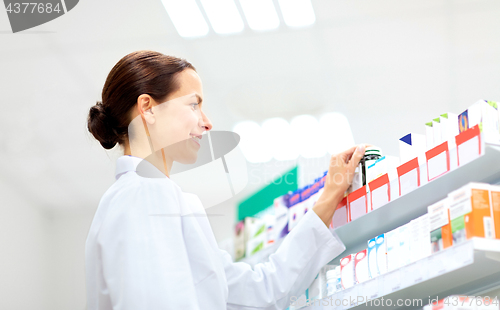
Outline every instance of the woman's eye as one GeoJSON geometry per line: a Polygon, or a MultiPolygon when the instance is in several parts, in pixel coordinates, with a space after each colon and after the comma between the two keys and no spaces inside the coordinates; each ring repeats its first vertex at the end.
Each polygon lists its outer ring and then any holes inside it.
{"type": "Polygon", "coordinates": [[[196,109],[198,105],[198,103],[194,103],[190,104],[192,105],[194,109],[196,109]]]}

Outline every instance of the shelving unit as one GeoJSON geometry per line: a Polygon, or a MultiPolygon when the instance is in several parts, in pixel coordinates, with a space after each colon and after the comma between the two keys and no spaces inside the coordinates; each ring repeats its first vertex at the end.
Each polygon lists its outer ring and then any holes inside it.
{"type": "MultiPolygon", "coordinates": [[[[474,238],[461,244],[454,246],[396,270],[337,293],[312,305],[300,308],[308,310],[333,309],[421,309],[432,299],[437,297],[441,299],[450,295],[478,295],[500,287],[500,240],[479,238],[474,238]],[[420,305],[391,305],[377,306],[377,299],[381,303],[382,298],[395,302],[399,299],[422,299],[420,305]],[[357,296],[364,296],[364,301],[357,304],[335,306],[335,300],[345,300],[344,305],[350,298],[356,300],[357,296]],[[366,298],[372,300],[371,304],[366,305],[366,298]]],[[[369,239],[403,225],[427,212],[427,207],[443,198],[450,192],[470,182],[483,182],[495,184],[500,182],[500,144],[486,144],[483,155],[472,161],[449,172],[430,182],[419,187],[403,196],[398,197],[387,204],[358,218],[334,230],[346,246],[346,251],[330,262],[338,265],[341,258],[348,254],[355,253],[366,248],[369,239]]],[[[276,249],[280,243],[280,242],[244,260],[252,265],[266,260],[276,249]]]]}
{"type": "Polygon", "coordinates": [[[302,308],[306,310],[347,309],[420,309],[431,300],[437,297],[442,298],[453,294],[476,295],[486,290],[500,285],[500,240],[479,238],[473,238],[463,243],[454,246],[396,270],[337,293],[313,305],[302,308]],[[407,306],[387,305],[388,298],[393,304],[400,300],[422,300],[421,304],[407,306]],[[363,300],[359,299],[359,304],[347,305],[350,300],[356,300],[358,296],[365,296],[363,300]],[[345,305],[336,306],[341,300],[345,305]],[[381,307],[382,297],[385,303],[381,307]],[[366,303],[367,299],[372,301],[366,303]]]}
{"type": "MultiPolygon", "coordinates": [[[[427,207],[443,198],[450,192],[470,182],[477,182],[496,183],[500,181],[500,145],[486,144],[484,155],[472,161],[451,171],[403,196],[398,197],[385,205],[364,215],[357,219],[334,230],[341,239],[346,247],[345,253],[355,253],[365,248],[369,239],[403,225],[427,212],[427,207]]],[[[253,266],[257,263],[265,261],[279,247],[280,241],[273,245],[241,260],[253,266]]],[[[331,262],[337,264],[343,256],[341,255],[331,262]]]]}
{"type": "MultiPolygon", "coordinates": [[[[470,182],[476,182],[497,183],[500,179],[500,146],[491,144],[486,144],[485,151],[483,155],[476,159],[447,173],[432,181],[419,187],[403,196],[398,197],[385,205],[362,216],[353,221],[335,229],[334,230],[346,246],[345,254],[356,253],[366,248],[368,240],[372,238],[396,228],[407,223],[411,220],[427,213],[427,207],[443,198],[450,192],[470,182]]],[[[340,259],[344,256],[341,255],[332,261],[332,263],[338,264],[340,259]]]]}

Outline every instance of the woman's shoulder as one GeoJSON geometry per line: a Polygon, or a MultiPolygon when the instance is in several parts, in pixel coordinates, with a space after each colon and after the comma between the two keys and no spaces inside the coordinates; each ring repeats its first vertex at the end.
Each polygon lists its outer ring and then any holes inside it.
{"type": "Polygon", "coordinates": [[[179,186],[167,178],[151,178],[139,176],[137,173],[131,171],[123,175],[117,180],[113,184],[104,194],[101,200],[100,204],[107,204],[111,206],[117,206],[120,211],[149,213],[160,211],[157,209],[172,209],[179,205],[181,193],[179,186]]]}

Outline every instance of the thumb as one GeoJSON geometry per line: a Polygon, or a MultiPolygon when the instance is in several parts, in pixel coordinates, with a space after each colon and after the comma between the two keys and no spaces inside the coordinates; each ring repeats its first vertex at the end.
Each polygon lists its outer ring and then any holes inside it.
{"type": "Polygon", "coordinates": [[[363,157],[365,152],[365,146],[366,145],[362,144],[358,146],[352,156],[349,162],[349,167],[354,171],[355,169],[358,165],[360,161],[363,157]]]}

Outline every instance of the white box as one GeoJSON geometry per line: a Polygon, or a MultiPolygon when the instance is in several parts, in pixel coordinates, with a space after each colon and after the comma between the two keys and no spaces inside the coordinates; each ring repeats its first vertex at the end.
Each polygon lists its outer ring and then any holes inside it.
{"type": "Polygon", "coordinates": [[[368,246],[367,250],[368,260],[368,267],[370,278],[374,278],[378,276],[379,274],[377,263],[376,241],[376,238],[375,238],[368,240],[367,244],[368,246]]]}
{"type": "Polygon", "coordinates": [[[364,250],[359,252],[355,255],[355,271],[356,283],[361,283],[365,282],[370,279],[368,263],[367,249],[364,250]]]}
{"type": "Polygon", "coordinates": [[[449,140],[453,140],[455,136],[459,134],[458,118],[458,114],[449,112],[440,115],[440,119],[442,132],[443,142],[449,140]]]}
{"type": "Polygon", "coordinates": [[[399,227],[395,229],[390,231],[385,234],[385,239],[387,250],[387,271],[389,272],[397,269],[401,267],[400,258],[400,252],[399,248],[400,246],[399,227]]]}
{"type": "Polygon", "coordinates": [[[440,122],[440,118],[439,117],[432,120],[433,126],[434,141],[434,145],[438,145],[442,143],[443,141],[442,131],[442,127],[440,122]]]}
{"type": "Polygon", "coordinates": [[[416,157],[425,152],[426,148],[426,139],[425,135],[412,133],[410,133],[399,139],[400,162],[405,163],[410,160],[416,157]]]}
{"type": "Polygon", "coordinates": [[[385,237],[385,234],[380,234],[382,235],[377,236],[376,241],[377,263],[377,267],[380,275],[387,273],[387,245],[385,237]]]}
{"type": "Polygon", "coordinates": [[[355,255],[351,254],[341,259],[340,263],[341,269],[341,278],[342,288],[345,289],[354,286],[356,280],[355,277],[355,270],[354,261],[355,255]]]}
{"type": "Polygon", "coordinates": [[[410,244],[411,233],[411,229],[410,222],[406,224],[399,227],[399,257],[400,265],[401,267],[411,263],[410,244]]]}
{"type": "Polygon", "coordinates": [[[426,150],[430,149],[435,146],[434,139],[433,126],[433,122],[431,121],[432,122],[425,123],[425,132],[426,140],[426,150]]]}

